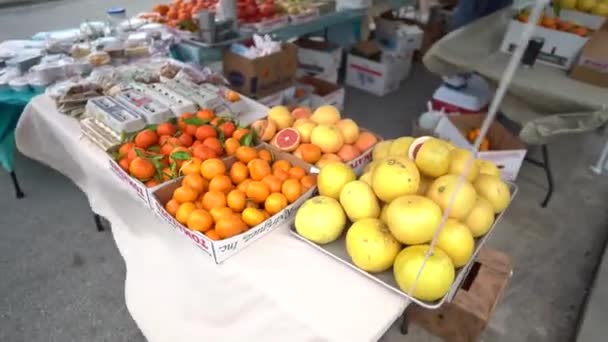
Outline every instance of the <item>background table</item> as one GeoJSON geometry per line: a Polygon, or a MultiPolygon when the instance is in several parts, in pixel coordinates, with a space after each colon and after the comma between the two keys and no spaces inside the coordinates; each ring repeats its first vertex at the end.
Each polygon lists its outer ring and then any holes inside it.
{"type": "Polygon", "coordinates": [[[128,309],[145,336],[150,342],[233,341],[320,341],[376,341],[402,313],[406,304],[404,299],[319,253],[289,235],[286,227],[279,228],[221,265],[217,265],[206,258],[191,241],[159,220],[132,195],[109,170],[106,154],[81,137],[77,120],[56,112],[53,102],[43,95],[33,99],[26,108],[17,126],[16,135],[17,146],[21,152],[58,170],[75,182],[85,193],[93,210],[111,221],[113,236],[126,265],[125,297],[128,309]]]}

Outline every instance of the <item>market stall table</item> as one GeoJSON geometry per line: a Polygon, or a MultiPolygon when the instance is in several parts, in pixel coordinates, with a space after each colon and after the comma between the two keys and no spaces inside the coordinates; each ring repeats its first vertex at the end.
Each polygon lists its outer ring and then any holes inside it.
{"type": "Polygon", "coordinates": [[[405,309],[405,299],[321,254],[290,235],[287,226],[279,228],[220,265],[208,260],[191,241],[156,218],[151,211],[144,207],[108,169],[108,156],[81,136],[77,120],[58,113],[51,99],[44,95],[35,98],[28,104],[17,126],[16,135],[17,146],[21,152],[56,169],[74,181],[86,194],[93,211],[107,218],[112,225],[112,233],[126,264],[125,295],[127,307],[148,341],[259,341],[278,340],[301,341],[323,340],[340,341],[369,341],[379,339],[405,309]]]}

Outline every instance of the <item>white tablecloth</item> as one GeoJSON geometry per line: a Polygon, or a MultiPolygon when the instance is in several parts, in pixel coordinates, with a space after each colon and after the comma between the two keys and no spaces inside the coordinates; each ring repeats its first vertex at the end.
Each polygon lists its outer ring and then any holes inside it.
{"type": "Polygon", "coordinates": [[[81,138],[77,121],[57,112],[52,101],[44,96],[38,96],[26,108],[16,130],[17,146],[21,152],[56,169],[74,181],[87,196],[93,211],[107,218],[112,223],[112,233],[126,264],[125,298],[128,309],[145,336],[150,342],[233,341],[376,341],[400,315],[406,306],[404,299],[312,249],[289,235],[285,226],[269,234],[219,266],[205,258],[192,242],[159,220],[125,188],[111,172],[105,155],[90,142],[81,138]]]}

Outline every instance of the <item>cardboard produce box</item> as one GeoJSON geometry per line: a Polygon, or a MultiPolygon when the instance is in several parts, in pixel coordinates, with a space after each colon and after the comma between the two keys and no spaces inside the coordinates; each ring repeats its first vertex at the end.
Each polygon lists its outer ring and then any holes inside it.
{"type": "Polygon", "coordinates": [[[384,15],[376,18],[376,40],[385,50],[399,54],[406,53],[420,49],[422,45],[424,34],[423,30],[416,25],[412,25],[408,24],[402,20],[391,16],[384,15]]]}
{"type": "MultiPolygon", "coordinates": [[[[487,135],[488,140],[490,141],[490,151],[479,152],[479,158],[494,162],[500,170],[502,179],[510,181],[515,181],[525,157],[527,150],[525,146],[521,140],[509,132],[503,125],[498,122],[494,121],[491,125],[487,135]]],[[[472,149],[473,145],[465,138],[467,132],[476,128],[480,128],[485,118],[485,114],[470,114],[468,115],[447,115],[442,118],[435,129],[435,135],[440,138],[451,142],[456,146],[467,149],[472,149]]]]}
{"type": "Polygon", "coordinates": [[[284,43],[282,50],[273,54],[253,59],[249,59],[226,49],[223,55],[223,72],[229,82],[232,89],[248,96],[255,98],[261,98],[284,89],[292,85],[295,78],[297,67],[297,46],[289,43],[284,43]]]}
{"type": "Polygon", "coordinates": [[[344,102],[345,92],[344,88],[334,83],[313,77],[309,76],[306,76],[298,78],[297,82],[303,84],[310,85],[313,89],[312,93],[310,96],[310,105],[313,109],[323,105],[332,105],[342,111],[344,107],[344,102]]]}
{"type": "Polygon", "coordinates": [[[383,96],[397,89],[403,78],[408,75],[411,67],[411,53],[406,57],[389,54],[382,51],[375,42],[367,41],[355,45],[347,59],[346,84],[369,92],[379,96],[383,96]]]}
{"type": "Polygon", "coordinates": [[[607,21],[600,30],[596,31],[585,45],[578,60],[571,73],[571,77],[577,80],[603,87],[608,87],[608,23],[607,21]]]}
{"type": "Polygon", "coordinates": [[[343,49],[341,47],[331,42],[306,39],[298,39],[295,43],[298,47],[298,68],[297,75],[302,76],[306,75],[313,76],[331,82],[337,82],[338,76],[337,70],[341,67],[343,49]]]}
{"type": "MultiPolygon", "coordinates": [[[[219,264],[223,262],[248,246],[258,239],[292,220],[295,216],[297,210],[316,190],[316,185],[300,196],[296,201],[292,203],[284,209],[258,225],[238,235],[223,240],[215,241],[210,239],[202,233],[197,231],[192,230],[183,225],[167,212],[164,206],[170,200],[175,189],[181,185],[183,177],[164,184],[155,190],[150,199],[154,213],[170,226],[178,231],[193,241],[204,253],[208,258],[219,264]]],[[[279,151],[266,143],[255,148],[260,149],[264,148],[270,150],[273,154],[274,158],[278,160],[286,160],[291,161],[292,165],[302,167],[309,173],[317,173],[317,169],[294,156],[290,154],[279,151]]],[[[236,160],[235,157],[225,161],[228,170],[236,160]]]]}

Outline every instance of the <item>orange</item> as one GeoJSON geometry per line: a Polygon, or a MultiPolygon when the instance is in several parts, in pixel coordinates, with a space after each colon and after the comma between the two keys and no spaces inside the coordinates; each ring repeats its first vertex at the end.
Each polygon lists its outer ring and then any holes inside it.
{"type": "Polygon", "coordinates": [[[191,151],[184,147],[178,146],[180,147],[176,147],[171,151],[170,158],[171,160],[175,162],[178,168],[181,168],[184,162],[190,159],[192,155],[191,151]],[[188,155],[185,159],[181,157],[183,156],[181,155],[188,155]]]}
{"type": "Polygon", "coordinates": [[[259,205],[256,203],[250,200],[248,200],[246,204],[246,209],[248,208],[259,209],[259,205]]]}
{"type": "Polygon", "coordinates": [[[287,207],[288,203],[286,196],[280,193],[272,193],[266,198],[264,206],[265,210],[269,212],[272,216],[282,210],[287,207]]]}
{"type": "Polygon", "coordinates": [[[253,147],[245,146],[240,146],[236,151],[236,155],[239,160],[244,163],[247,164],[252,160],[258,157],[258,153],[257,152],[253,147]]]}
{"type": "Polygon", "coordinates": [[[203,142],[203,145],[208,147],[215,151],[216,152],[218,156],[223,154],[224,151],[221,143],[219,139],[215,137],[208,137],[210,138],[206,138],[203,142]]]}
{"type": "Polygon", "coordinates": [[[273,174],[282,182],[288,179],[289,177],[289,175],[287,171],[280,169],[276,169],[273,174]]]}
{"type": "Polygon", "coordinates": [[[196,139],[202,141],[210,137],[215,137],[217,136],[217,132],[213,126],[209,125],[203,125],[197,127],[195,134],[196,139]]]}
{"type": "Polygon", "coordinates": [[[231,191],[234,187],[231,180],[229,176],[225,175],[221,174],[223,175],[218,175],[212,178],[210,182],[208,187],[210,191],[220,191],[226,193],[226,194],[231,191]]]}
{"type": "Polygon", "coordinates": [[[220,237],[224,239],[240,234],[248,229],[247,225],[243,221],[239,215],[233,214],[221,218],[215,225],[215,230],[220,237]]]}
{"type": "Polygon", "coordinates": [[[183,133],[177,138],[181,146],[185,147],[189,147],[193,145],[194,140],[192,135],[185,133],[183,133]]]}
{"type": "Polygon", "coordinates": [[[197,145],[193,147],[193,152],[192,150],[193,156],[194,156],[202,160],[206,160],[219,157],[215,150],[207,146],[203,145],[203,143],[198,141],[197,140],[197,145]]]}
{"type": "Polygon", "coordinates": [[[215,118],[215,114],[212,109],[206,108],[200,110],[196,113],[196,117],[203,120],[211,120],[215,118]]]}
{"type": "Polygon", "coordinates": [[[158,145],[161,146],[165,145],[169,140],[169,139],[174,138],[170,135],[160,135],[159,133],[159,138],[158,145]]]}
{"type": "Polygon", "coordinates": [[[261,180],[266,176],[271,174],[271,168],[268,162],[262,159],[257,158],[252,160],[247,164],[249,172],[250,178],[257,181],[261,180]]]}
{"type": "Polygon", "coordinates": [[[201,159],[200,159],[196,157],[192,157],[191,159],[183,163],[182,167],[180,169],[180,173],[184,174],[182,175],[186,175],[193,174],[200,175],[200,167],[202,163],[201,159]]]}
{"type": "Polygon", "coordinates": [[[189,187],[183,185],[174,190],[173,197],[178,203],[192,202],[196,200],[198,198],[199,194],[197,191],[189,187]]]}
{"type": "Polygon", "coordinates": [[[185,186],[195,190],[199,194],[204,192],[205,191],[208,184],[208,181],[201,176],[201,175],[197,173],[196,174],[192,173],[194,174],[189,174],[185,176],[182,182],[182,186],[185,186]]]}
{"type": "Polygon", "coordinates": [[[239,184],[249,177],[249,170],[245,164],[239,161],[237,161],[231,166],[230,171],[230,175],[231,179],[234,184],[239,184]]]}
{"type": "Polygon", "coordinates": [[[251,179],[245,179],[240,183],[238,184],[237,189],[246,193],[249,186],[252,181],[251,179]]]}
{"type": "Polygon", "coordinates": [[[203,196],[202,200],[202,204],[203,208],[209,211],[215,208],[226,207],[226,197],[223,192],[215,191],[207,191],[203,196]]]}
{"type": "Polygon", "coordinates": [[[303,188],[302,191],[303,192],[307,191],[307,190],[316,185],[316,177],[313,175],[307,175],[300,179],[300,182],[303,188]]]}
{"type": "Polygon", "coordinates": [[[264,214],[262,210],[254,208],[246,208],[242,213],[241,215],[242,219],[249,227],[253,227],[258,225],[260,224],[266,219],[264,214]]]}
{"type": "Polygon", "coordinates": [[[238,102],[240,99],[241,98],[239,93],[236,92],[231,90],[228,90],[225,94],[226,99],[227,99],[231,102],[238,102]]]}
{"type": "Polygon", "coordinates": [[[238,140],[234,138],[227,138],[225,142],[225,148],[226,154],[230,156],[235,155],[237,150],[240,146],[240,144],[238,140]]]}
{"type": "Polygon", "coordinates": [[[228,138],[232,137],[233,134],[236,129],[236,126],[234,122],[230,121],[226,121],[217,126],[217,127],[223,134],[224,138],[228,138]]]}
{"type": "Polygon", "coordinates": [[[156,132],[150,129],[145,129],[137,134],[134,140],[135,146],[139,147],[143,149],[146,149],[151,146],[157,144],[158,140],[158,136],[156,132]]]}
{"type": "Polygon", "coordinates": [[[221,238],[214,229],[210,229],[204,233],[209,239],[216,241],[221,240],[221,238]]]}
{"type": "Polygon", "coordinates": [[[189,214],[187,221],[187,226],[191,229],[197,231],[204,232],[212,228],[213,224],[213,219],[209,212],[203,209],[195,209],[189,214]]]}
{"type": "Polygon", "coordinates": [[[130,151],[135,147],[135,144],[131,142],[127,142],[120,147],[118,151],[121,156],[127,156],[130,151]]]}
{"type": "Polygon", "coordinates": [[[226,168],[223,162],[220,159],[215,158],[211,159],[208,159],[202,162],[200,170],[202,176],[208,180],[210,180],[216,176],[225,174],[226,168]]]}
{"type": "Polygon", "coordinates": [[[140,180],[146,180],[151,178],[155,175],[156,170],[153,164],[149,160],[139,157],[133,159],[129,165],[129,171],[132,176],[140,180]]]}
{"type": "Polygon", "coordinates": [[[245,208],[246,204],[246,200],[247,200],[245,192],[243,192],[239,190],[233,190],[228,193],[227,198],[227,204],[229,208],[238,213],[242,212],[245,208]]]}
{"type": "Polygon", "coordinates": [[[282,192],[290,203],[294,202],[301,196],[302,192],[302,187],[299,181],[295,179],[288,179],[283,183],[282,188],[282,192]]]}
{"type": "Polygon", "coordinates": [[[154,187],[159,185],[161,183],[157,180],[155,179],[151,179],[146,182],[145,181],[145,186],[149,188],[154,187]]]}
{"type": "Polygon", "coordinates": [[[213,218],[214,222],[218,222],[223,216],[234,214],[234,213],[231,208],[225,207],[217,207],[209,210],[209,212],[213,218]]]}
{"type": "Polygon", "coordinates": [[[170,168],[166,167],[167,168],[163,168],[161,171],[162,180],[165,181],[175,178],[175,176],[171,170],[170,168]]]}
{"type": "Polygon", "coordinates": [[[122,157],[124,158],[120,159],[118,163],[123,170],[127,172],[129,172],[130,162],[128,158],[126,157],[122,157]]]}
{"type": "Polygon", "coordinates": [[[147,153],[142,149],[138,147],[133,147],[127,154],[127,158],[130,162],[131,161],[138,157],[138,151],[139,153],[139,154],[145,156],[147,153]]]}
{"type": "Polygon", "coordinates": [[[173,216],[175,216],[180,206],[180,204],[174,199],[170,199],[165,205],[165,210],[166,208],[167,212],[173,216]]]}
{"type": "Polygon", "coordinates": [[[247,197],[251,199],[254,203],[263,203],[270,194],[269,187],[264,183],[260,181],[252,181],[248,186],[246,191],[247,197]]]}
{"type": "Polygon", "coordinates": [[[314,164],[320,159],[322,155],[322,151],[321,150],[318,146],[311,144],[302,144],[298,147],[298,151],[299,150],[303,160],[307,162],[307,163],[314,164]]]}
{"type": "Polygon", "coordinates": [[[370,148],[377,143],[377,139],[372,133],[368,132],[361,132],[359,136],[354,145],[362,152],[364,152],[368,149],[370,148]]]}
{"type": "Polygon", "coordinates": [[[292,167],[288,172],[290,178],[293,178],[299,180],[305,176],[306,175],[306,171],[303,168],[299,167],[292,167]]]}
{"type": "Polygon", "coordinates": [[[281,190],[282,182],[277,176],[273,175],[268,175],[262,179],[262,183],[263,182],[268,186],[271,193],[280,192],[281,190]]]}
{"type": "Polygon", "coordinates": [[[185,202],[180,205],[176,213],[176,217],[177,221],[185,225],[186,224],[191,213],[196,209],[195,205],[191,202],[185,202]]]}
{"type": "Polygon", "coordinates": [[[236,139],[240,142],[241,138],[248,133],[249,133],[249,129],[246,128],[243,128],[235,130],[232,136],[232,137],[236,139]]]}
{"type": "Polygon", "coordinates": [[[264,149],[259,151],[258,152],[259,158],[260,158],[268,162],[268,163],[272,162],[272,155],[270,151],[264,149]]]}
{"type": "Polygon", "coordinates": [[[166,122],[158,125],[156,129],[156,133],[160,136],[172,136],[176,133],[177,129],[176,128],[172,123],[166,122]]]}
{"type": "Polygon", "coordinates": [[[196,200],[198,201],[192,202],[195,204],[195,208],[198,209],[203,209],[202,202],[200,200],[196,200]]]}
{"type": "Polygon", "coordinates": [[[288,172],[291,167],[292,166],[290,162],[286,160],[276,160],[272,165],[272,170],[275,171],[278,169],[288,172]]]}

